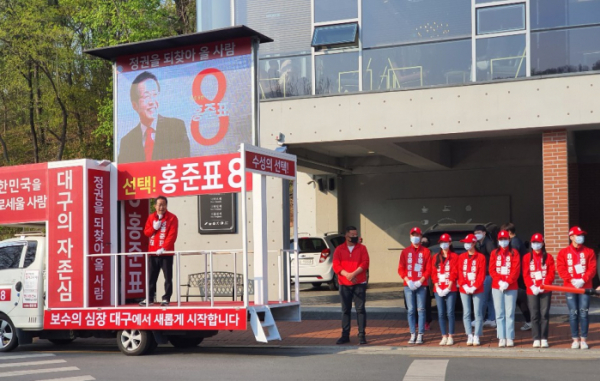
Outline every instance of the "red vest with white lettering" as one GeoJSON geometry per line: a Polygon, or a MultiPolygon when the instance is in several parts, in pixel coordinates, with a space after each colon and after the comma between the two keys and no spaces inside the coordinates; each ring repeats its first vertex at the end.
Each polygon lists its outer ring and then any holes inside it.
{"type": "Polygon", "coordinates": [[[572,244],[567,247],[561,250],[557,256],[557,269],[560,276],[564,282],[564,287],[575,288],[571,283],[571,279],[582,279],[585,283],[583,287],[584,289],[592,288],[592,280],[596,272],[596,257],[593,250],[582,245],[575,249],[572,244]]]}
{"type": "Polygon", "coordinates": [[[435,292],[439,292],[440,290],[444,290],[448,288],[449,283],[451,283],[450,292],[456,292],[457,288],[458,270],[457,272],[458,260],[458,255],[453,252],[448,252],[447,258],[443,259],[442,252],[432,255],[430,268],[431,272],[432,281],[434,284],[435,292]],[[439,255],[441,257],[438,266],[435,265],[439,255]]]}
{"type": "MultiPolygon", "coordinates": [[[[155,212],[149,216],[144,229],[144,233],[149,239],[149,245],[148,252],[154,252],[161,248],[165,251],[175,251],[174,245],[177,238],[178,230],[178,218],[172,213],[166,211],[161,221],[161,226],[158,230],[154,230],[153,223],[158,220],[158,214],[155,212]]],[[[164,254],[167,255],[174,255],[172,254],[164,254]]]]}
{"type": "Polygon", "coordinates": [[[542,289],[544,285],[552,285],[555,278],[555,265],[554,258],[548,253],[545,264],[542,263],[542,255],[540,251],[526,254],[523,258],[522,266],[523,272],[523,278],[526,288],[527,295],[534,295],[530,288],[533,285],[542,289]]]}

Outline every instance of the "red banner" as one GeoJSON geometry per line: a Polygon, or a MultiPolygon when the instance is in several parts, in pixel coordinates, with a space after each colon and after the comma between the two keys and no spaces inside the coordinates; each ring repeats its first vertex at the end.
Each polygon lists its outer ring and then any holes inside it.
{"type": "MultiPolygon", "coordinates": [[[[88,251],[90,255],[108,253],[110,253],[110,172],[91,169],[88,169],[88,251]]],[[[94,257],[89,259],[88,264],[88,305],[92,307],[106,306],[110,305],[112,284],[111,279],[111,257],[94,257]]]]}
{"type": "MultiPolygon", "coordinates": [[[[124,164],[118,164],[118,200],[145,199],[152,198],[162,195],[169,197],[176,196],[190,196],[204,194],[241,192],[242,166],[239,153],[218,155],[124,164]]],[[[247,190],[251,191],[251,176],[247,177],[247,190]]]]}
{"type": "Polygon", "coordinates": [[[11,293],[12,287],[10,286],[4,286],[0,287],[0,302],[10,302],[11,300],[11,293]]]}
{"type": "Polygon", "coordinates": [[[63,168],[49,168],[48,173],[48,188],[52,190],[48,198],[49,203],[48,240],[48,303],[49,308],[74,307],[82,307],[84,303],[84,270],[84,252],[83,239],[84,235],[83,212],[84,205],[83,182],[83,167],[65,167],[63,168]]]}
{"type": "Polygon", "coordinates": [[[251,54],[251,43],[249,39],[237,39],[214,42],[210,42],[205,44],[181,47],[141,54],[119,57],[117,61],[118,72],[126,72],[159,68],[190,63],[251,54]]]}
{"type": "Polygon", "coordinates": [[[47,217],[47,163],[36,164],[5,167],[0,167],[0,213],[2,216],[1,221],[3,224],[45,221],[47,217]]]}
{"type": "MultiPolygon", "coordinates": [[[[149,214],[149,200],[132,200],[124,202],[123,229],[123,246],[126,253],[147,252],[149,239],[143,233],[144,226],[149,214]]],[[[125,299],[145,298],[145,264],[143,255],[131,255],[123,257],[121,262],[123,271],[121,279],[123,280],[124,294],[125,299]]]]}
{"type": "Polygon", "coordinates": [[[152,330],[246,330],[246,310],[242,308],[222,308],[216,309],[202,308],[165,310],[164,308],[125,308],[116,310],[97,310],[85,309],[58,311],[44,311],[44,329],[67,330],[118,330],[129,329],[152,330]]]}
{"type": "Polygon", "coordinates": [[[293,178],[296,174],[296,163],[292,160],[285,159],[265,154],[255,152],[247,150],[246,153],[246,167],[248,171],[260,173],[267,175],[273,175],[293,178]]]}

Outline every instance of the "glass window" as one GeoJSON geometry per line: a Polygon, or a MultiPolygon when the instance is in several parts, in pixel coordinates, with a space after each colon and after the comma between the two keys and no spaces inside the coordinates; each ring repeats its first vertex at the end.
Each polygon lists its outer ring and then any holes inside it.
{"type": "Polygon", "coordinates": [[[519,30],[525,29],[525,4],[515,4],[513,5],[479,8],[477,10],[477,34],[495,33],[519,30]]]}
{"type": "Polygon", "coordinates": [[[531,16],[531,29],[537,29],[594,24],[600,24],[600,0],[531,0],[530,8],[531,16]]]}
{"type": "Polygon", "coordinates": [[[358,16],[358,0],[315,0],[314,5],[315,9],[314,13],[315,17],[315,22],[324,22],[342,20],[357,18],[358,16]]]}
{"type": "Polygon", "coordinates": [[[314,34],[312,41],[312,47],[327,47],[353,44],[357,44],[358,40],[358,23],[347,23],[345,24],[331,25],[315,27],[314,34]]]}
{"type": "Polygon", "coordinates": [[[590,27],[568,30],[562,30],[531,33],[531,74],[536,75],[559,74],[563,73],[589,71],[592,70],[600,70],[600,27],[590,27]]]}
{"type": "Polygon", "coordinates": [[[331,242],[333,246],[333,248],[336,248],[347,240],[346,239],[344,236],[339,236],[341,237],[335,237],[331,239],[331,242]]]}
{"type": "Polygon", "coordinates": [[[525,35],[516,35],[512,36],[508,36],[478,39],[476,43],[476,77],[477,81],[485,81],[489,80],[524,77],[526,74],[526,47],[525,35]]]}
{"type": "Polygon", "coordinates": [[[413,45],[390,48],[371,49],[363,51],[363,87],[364,91],[373,90],[382,90],[451,84],[466,83],[470,81],[471,52],[471,39],[419,45],[413,45]]]}
{"type": "Polygon", "coordinates": [[[339,53],[335,54],[319,55],[315,57],[316,85],[316,94],[335,94],[340,93],[355,92],[359,90],[358,52],[352,52],[348,53],[339,53]]]}
{"type": "Polygon", "coordinates": [[[471,37],[471,0],[424,0],[418,1],[396,0],[363,0],[362,15],[362,43],[365,48],[415,42],[467,37],[471,37]]]}
{"type": "Polygon", "coordinates": [[[312,91],[311,86],[312,82],[311,77],[311,56],[300,56],[298,57],[276,58],[262,59],[259,63],[259,90],[261,99],[280,98],[298,96],[311,95],[312,91]]]}
{"type": "Polygon", "coordinates": [[[502,1],[503,0],[476,0],[475,3],[478,4],[482,4],[486,3],[502,1]]]}
{"type": "MultiPolygon", "coordinates": [[[[320,238],[301,238],[298,240],[298,244],[300,252],[321,252],[327,248],[326,244],[324,240],[320,238]]],[[[291,240],[292,248],[293,246],[293,240],[291,240]]]]}
{"type": "Polygon", "coordinates": [[[9,269],[15,269],[19,268],[20,264],[21,256],[25,245],[22,243],[16,243],[12,242],[12,243],[3,244],[0,248],[0,270],[9,269]]]}
{"type": "Polygon", "coordinates": [[[37,241],[28,241],[27,245],[27,249],[24,263],[23,268],[27,268],[28,267],[35,261],[37,248],[37,241]]]}
{"type": "Polygon", "coordinates": [[[267,55],[284,55],[307,53],[311,52],[310,42],[312,34],[311,25],[311,0],[235,0],[235,15],[236,25],[246,25],[275,40],[273,43],[260,44],[259,53],[261,57],[267,55]]]}

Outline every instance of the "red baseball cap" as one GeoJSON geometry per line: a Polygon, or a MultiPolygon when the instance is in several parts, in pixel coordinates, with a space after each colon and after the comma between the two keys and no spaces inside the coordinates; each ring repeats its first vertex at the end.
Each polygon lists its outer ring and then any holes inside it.
{"type": "Polygon", "coordinates": [[[418,227],[413,227],[410,232],[410,235],[415,234],[423,235],[422,234],[422,232],[420,228],[418,227]]]}
{"type": "Polygon", "coordinates": [[[588,233],[584,231],[580,228],[581,227],[575,226],[571,228],[569,232],[569,236],[576,235],[585,235],[588,233]]]}
{"type": "Polygon", "coordinates": [[[445,233],[443,234],[442,234],[439,240],[439,242],[451,242],[451,238],[449,234],[445,233]]]}
{"type": "Polygon", "coordinates": [[[476,243],[477,241],[477,239],[474,234],[468,234],[464,239],[460,240],[460,242],[467,243],[476,243]]]}
{"type": "Polygon", "coordinates": [[[498,233],[498,239],[510,239],[509,231],[503,230],[498,233]]]}
{"type": "Polygon", "coordinates": [[[542,243],[544,242],[544,238],[542,234],[538,233],[535,233],[531,238],[530,242],[537,242],[542,243]]]}

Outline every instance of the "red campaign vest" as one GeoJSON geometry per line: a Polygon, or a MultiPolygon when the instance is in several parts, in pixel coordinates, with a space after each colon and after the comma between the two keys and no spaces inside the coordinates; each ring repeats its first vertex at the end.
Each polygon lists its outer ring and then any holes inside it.
{"type": "Polygon", "coordinates": [[[506,282],[509,274],[510,276],[512,263],[511,262],[511,251],[506,250],[507,255],[504,255],[503,251],[505,250],[498,249],[496,257],[496,272],[501,276],[502,280],[506,282]],[[501,270],[502,266],[507,268],[507,272],[505,275],[501,275],[501,270]]]}
{"type": "MultiPolygon", "coordinates": [[[[452,253],[449,253],[445,261],[440,262],[440,264],[434,269],[437,273],[438,283],[440,286],[439,288],[443,290],[444,289],[448,288],[450,282],[449,280],[451,269],[451,261],[452,253]],[[444,275],[445,277],[444,281],[440,281],[444,275]]],[[[442,255],[441,254],[436,255],[442,255]]]]}
{"type": "Polygon", "coordinates": [[[529,265],[530,275],[531,279],[536,287],[543,285],[547,275],[547,267],[548,267],[547,263],[542,265],[542,258],[541,254],[539,255],[532,253],[529,265]],[[541,272],[542,278],[536,280],[535,273],[539,271],[541,272]]]}
{"type": "Polygon", "coordinates": [[[586,271],[587,265],[584,250],[578,253],[572,245],[568,246],[567,261],[567,265],[568,271],[572,278],[577,279],[582,279],[586,271]],[[582,265],[582,272],[578,274],[575,270],[576,265],[582,265]]]}
{"type": "Polygon", "coordinates": [[[477,266],[476,261],[477,263],[477,255],[473,255],[471,256],[467,256],[461,265],[462,267],[463,275],[464,279],[468,282],[469,286],[472,287],[474,286],[476,280],[477,266]],[[468,276],[468,272],[473,274],[473,279],[469,280],[468,276]]]}
{"type": "Polygon", "coordinates": [[[407,276],[409,279],[413,279],[413,271],[417,276],[419,280],[423,275],[423,271],[426,266],[424,256],[422,251],[420,250],[417,257],[413,259],[413,254],[417,254],[411,250],[407,256],[407,276]],[[420,271],[415,271],[418,265],[420,265],[420,271]]]}

